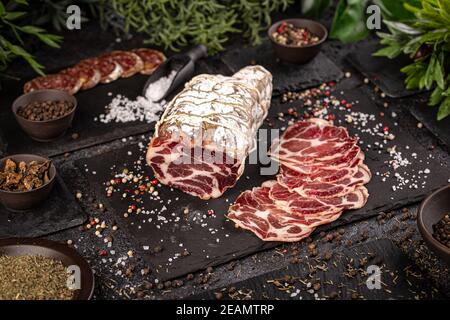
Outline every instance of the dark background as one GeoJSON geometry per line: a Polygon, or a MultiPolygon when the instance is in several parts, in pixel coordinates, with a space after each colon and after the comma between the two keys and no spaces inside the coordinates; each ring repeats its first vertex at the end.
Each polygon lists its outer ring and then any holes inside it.
{"type": "MultiPolygon", "coordinates": [[[[139,255],[127,260],[125,266],[115,265],[119,257],[126,256],[128,251],[134,248],[125,229],[121,227],[115,235],[113,248],[116,252],[115,256],[100,257],[98,250],[104,248],[103,240],[94,236],[92,232],[80,232],[77,227],[46,237],[53,240],[65,242],[69,239],[73,241],[75,247],[88,261],[96,273],[96,285],[95,298],[100,299],[124,299],[135,298],[158,299],[173,299],[184,298],[201,293],[208,289],[218,290],[233,283],[275,270],[281,270],[290,265],[293,257],[308,255],[308,243],[304,242],[282,245],[276,248],[246,257],[235,262],[215,268],[207,282],[198,284],[207,272],[203,271],[195,273],[193,282],[182,279],[185,283],[181,288],[162,290],[144,288],[146,282],[156,283],[157,274],[142,275],[141,270],[147,266],[139,255]],[[128,267],[134,267],[134,273],[128,277],[123,275],[128,267]]],[[[400,210],[396,210],[393,218],[381,225],[375,217],[343,226],[345,231],[341,245],[323,242],[318,234],[312,237],[319,251],[338,251],[356,244],[382,238],[390,239],[409,257],[441,292],[450,296],[450,280],[448,267],[425,246],[418,231],[414,218],[402,219],[404,213],[400,210]],[[394,227],[401,220],[401,228],[394,227]]],[[[142,46],[142,40],[138,35],[127,38],[121,37],[119,42],[113,32],[101,30],[93,21],[82,25],[82,31],[64,32],[65,39],[62,48],[58,50],[42,47],[33,54],[50,70],[58,70],[84,58],[116,49],[128,49],[142,46]]],[[[114,217],[94,209],[87,199],[88,188],[80,177],[79,169],[73,164],[79,159],[95,156],[121,147],[123,143],[120,139],[111,142],[83,149],[70,154],[57,156],[53,159],[58,165],[66,183],[72,192],[81,191],[85,195],[79,203],[89,215],[105,220],[110,224],[114,217]]],[[[448,149],[425,128],[419,130],[416,126],[418,121],[410,112],[410,105],[424,105],[422,97],[413,96],[401,99],[389,100],[391,111],[396,111],[408,127],[411,135],[425,148],[431,149],[436,158],[449,164],[448,149]]],[[[361,43],[345,45],[336,41],[328,40],[323,47],[322,53],[343,71],[352,73],[352,77],[343,79],[338,85],[341,89],[359,88],[376,104],[381,105],[384,101],[374,92],[372,86],[363,86],[363,78],[345,59],[348,53],[354,52],[361,43]]],[[[33,76],[33,71],[20,60],[12,64],[8,72],[25,79],[33,76]]],[[[228,50],[248,50],[240,39],[235,37],[228,46],[228,50]]],[[[333,8],[330,8],[321,20],[328,29],[331,24],[333,8]]],[[[282,16],[291,17],[299,16],[294,9],[274,18],[274,22],[282,16]]],[[[217,56],[209,58],[212,63],[219,63],[226,52],[217,56]]],[[[413,203],[409,208],[412,214],[416,213],[417,205],[413,203]]],[[[2,111],[10,107],[0,100],[0,107],[2,111]]],[[[300,263],[296,268],[307,268],[300,263]]],[[[132,138],[136,142],[138,137],[132,138]]],[[[372,40],[368,39],[363,44],[372,40]]]]}

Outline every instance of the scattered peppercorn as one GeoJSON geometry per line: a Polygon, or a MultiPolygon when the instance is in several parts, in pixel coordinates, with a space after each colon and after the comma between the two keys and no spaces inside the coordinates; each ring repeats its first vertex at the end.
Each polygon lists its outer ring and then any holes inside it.
{"type": "Polygon", "coordinates": [[[443,216],[441,220],[440,220],[435,224],[433,226],[433,237],[444,245],[450,248],[450,213],[448,213],[443,216]]]}

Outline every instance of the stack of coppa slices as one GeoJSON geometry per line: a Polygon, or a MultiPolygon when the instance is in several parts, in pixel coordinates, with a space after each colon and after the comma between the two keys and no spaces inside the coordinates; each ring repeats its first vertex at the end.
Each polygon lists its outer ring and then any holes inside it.
{"type": "Polygon", "coordinates": [[[47,89],[53,89],[62,90],[74,94],[80,90],[90,89],[100,83],[108,83],[121,77],[126,78],[138,73],[149,75],[161,64],[165,61],[166,57],[162,52],[147,48],[141,48],[128,51],[114,51],[95,58],[90,58],[83,60],[74,66],[57,73],[36,78],[24,84],[24,92],[26,93],[34,90],[47,89]]]}
{"type": "Polygon", "coordinates": [[[235,222],[237,226],[250,230],[263,240],[268,241],[298,241],[308,236],[320,225],[332,222],[340,217],[344,210],[362,208],[368,200],[368,191],[364,185],[370,181],[371,173],[369,169],[364,163],[364,155],[357,143],[358,139],[350,136],[345,127],[338,127],[322,119],[309,119],[311,120],[298,122],[288,128],[281,137],[271,145],[270,156],[280,164],[280,170],[275,179],[265,182],[262,186],[243,192],[229,209],[228,218],[235,222]]]}

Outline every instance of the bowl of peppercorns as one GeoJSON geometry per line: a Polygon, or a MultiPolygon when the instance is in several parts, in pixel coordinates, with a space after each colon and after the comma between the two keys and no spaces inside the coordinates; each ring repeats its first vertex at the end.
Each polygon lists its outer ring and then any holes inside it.
{"type": "Polygon", "coordinates": [[[315,21],[306,19],[285,19],[287,20],[278,21],[269,28],[268,33],[269,38],[271,41],[276,55],[283,61],[291,63],[305,63],[311,60],[317,55],[321,48],[322,43],[326,40],[328,33],[327,29],[321,24],[315,21]]]}
{"type": "Polygon", "coordinates": [[[47,90],[37,90],[24,94],[16,99],[13,104],[12,110],[19,125],[32,139],[42,142],[52,141],[63,135],[72,123],[77,105],[75,97],[61,90],[45,89],[47,90]]]}
{"type": "Polygon", "coordinates": [[[426,244],[438,255],[450,265],[450,185],[449,185],[434,192],[423,201],[419,209],[417,220],[419,230],[426,244]]]}

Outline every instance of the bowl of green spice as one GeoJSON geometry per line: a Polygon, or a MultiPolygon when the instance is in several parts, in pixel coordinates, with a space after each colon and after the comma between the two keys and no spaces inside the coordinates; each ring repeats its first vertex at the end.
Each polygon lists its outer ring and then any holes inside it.
{"type": "Polygon", "coordinates": [[[94,286],[94,277],[91,269],[85,260],[73,249],[65,245],[52,241],[44,239],[16,238],[0,239],[0,300],[88,300],[92,298],[94,286]]]}

